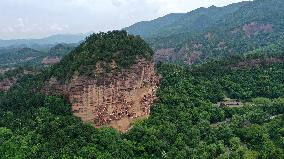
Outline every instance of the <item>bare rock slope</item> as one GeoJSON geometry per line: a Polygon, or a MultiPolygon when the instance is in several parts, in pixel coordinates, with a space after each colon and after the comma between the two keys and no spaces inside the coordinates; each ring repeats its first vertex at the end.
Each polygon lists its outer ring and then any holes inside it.
{"type": "Polygon", "coordinates": [[[44,92],[51,94],[57,93],[66,95],[72,105],[72,110],[74,115],[81,118],[85,123],[89,123],[97,127],[106,126],[110,126],[122,131],[127,131],[133,122],[137,119],[145,118],[149,115],[151,106],[156,98],[156,93],[159,83],[159,78],[155,72],[155,67],[153,61],[141,60],[127,69],[123,69],[119,71],[113,71],[109,73],[102,73],[96,80],[85,76],[74,76],[68,84],[61,84],[55,79],[49,80],[44,88],[44,92]]]}

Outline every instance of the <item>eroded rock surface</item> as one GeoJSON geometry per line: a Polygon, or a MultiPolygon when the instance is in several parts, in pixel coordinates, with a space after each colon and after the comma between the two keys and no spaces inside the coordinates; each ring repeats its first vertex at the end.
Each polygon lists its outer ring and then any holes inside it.
{"type": "MultiPolygon", "coordinates": [[[[176,52],[174,48],[164,48],[156,51],[154,56],[154,60],[156,63],[163,62],[182,62],[186,64],[191,65],[195,63],[201,57],[199,56],[203,53],[200,51],[194,51],[196,50],[191,51],[186,48],[183,48],[176,52]]],[[[197,50],[201,48],[199,47],[202,47],[202,44],[195,44],[194,43],[193,48],[197,50]]]]}
{"type": "Polygon", "coordinates": [[[42,60],[42,64],[47,65],[51,65],[59,63],[61,60],[61,58],[56,56],[54,57],[46,57],[42,60]]]}
{"type": "Polygon", "coordinates": [[[250,37],[256,35],[260,32],[271,32],[273,31],[273,27],[272,24],[263,24],[255,22],[252,22],[252,23],[244,25],[243,28],[244,33],[245,31],[246,36],[250,37]]]}
{"type": "Polygon", "coordinates": [[[97,79],[93,79],[83,76],[76,76],[67,84],[61,84],[55,79],[51,79],[46,85],[43,90],[45,93],[52,94],[63,94],[67,96],[72,106],[72,110],[74,115],[81,118],[86,123],[90,123],[96,127],[107,126],[111,126],[121,131],[127,131],[135,119],[144,118],[148,116],[150,112],[150,108],[156,98],[156,93],[159,83],[159,78],[155,72],[155,67],[153,62],[141,60],[130,68],[117,71],[113,71],[110,73],[103,73],[99,75],[97,79]]]}

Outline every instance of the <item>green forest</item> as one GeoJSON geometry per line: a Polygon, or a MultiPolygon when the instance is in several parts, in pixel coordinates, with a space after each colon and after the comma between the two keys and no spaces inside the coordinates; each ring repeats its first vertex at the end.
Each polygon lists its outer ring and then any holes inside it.
{"type": "Polygon", "coordinates": [[[46,51],[31,49],[33,48],[0,48],[0,68],[8,68],[29,67],[40,68],[44,67],[42,62],[45,57],[53,57],[57,56],[58,57],[62,57],[64,56],[74,49],[77,44],[57,44],[50,48],[46,47],[46,51]]]}
{"type": "Polygon", "coordinates": [[[42,58],[42,56],[44,56],[42,52],[33,49],[27,48],[18,48],[14,49],[0,49],[0,67],[13,67],[24,65],[28,62],[34,64],[39,62],[42,58]]]}
{"type": "Polygon", "coordinates": [[[114,61],[118,67],[118,69],[122,68],[126,68],[134,64],[139,59],[151,59],[154,53],[147,43],[139,36],[130,35],[125,31],[110,31],[106,33],[101,32],[97,34],[93,34],[86,38],[85,42],[81,43],[79,46],[72,51],[66,56],[63,58],[62,62],[52,68],[52,75],[60,79],[66,80],[71,78],[76,71],[82,75],[95,76],[98,74],[93,70],[96,70],[96,65],[99,62],[104,71],[110,71],[110,64],[114,61]]]}
{"type": "MultiPolygon", "coordinates": [[[[33,70],[33,67],[18,67],[0,75],[0,81],[6,78],[17,77],[17,82],[6,92],[0,92],[0,159],[134,159],[263,159],[284,159],[284,72],[284,31],[283,26],[284,4],[283,0],[255,0],[230,5],[226,7],[218,7],[200,8],[191,12],[182,14],[173,14],[148,22],[141,22],[125,30],[96,33],[89,36],[77,47],[58,45],[51,49],[47,54],[54,56],[64,56],[61,62],[50,67],[42,67],[33,74],[24,74],[24,70],[33,70]],[[96,71],[98,63],[102,67],[104,72],[114,71],[111,67],[114,61],[118,70],[129,68],[139,60],[145,59],[153,62],[154,51],[162,48],[174,48],[176,55],[183,48],[187,56],[194,52],[201,52],[197,61],[192,65],[170,61],[156,62],[156,72],[160,78],[160,83],[157,92],[157,99],[151,107],[150,116],[146,119],[136,121],[127,132],[123,133],[111,127],[96,128],[90,124],[83,123],[81,119],[72,114],[71,105],[66,96],[53,96],[44,94],[40,92],[50,78],[55,78],[59,81],[67,83],[75,75],[85,76],[94,79],[99,75],[96,71]]],[[[39,52],[28,49],[28,52],[1,55],[0,60],[10,63],[16,57],[22,58],[26,54],[37,57],[39,52]]]]}
{"type": "MultiPolygon", "coordinates": [[[[174,14],[170,14],[160,18],[147,22],[141,22],[124,29],[130,32],[128,33],[141,35],[155,50],[166,48],[174,48],[176,54],[172,55],[179,61],[187,60],[187,57],[183,57],[183,55],[179,55],[179,51],[184,52],[188,55],[198,54],[198,58],[194,63],[201,63],[206,61],[209,59],[221,59],[228,56],[239,54],[243,54],[253,50],[267,46],[271,44],[276,44],[282,47],[284,36],[283,31],[284,19],[282,15],[284,15],[284,1],[280,0],[255,0],[250,2],[246,1],[233,4],[223,7],[212,6],[208,8],[200,8],[188,13],[174,14]]],[[[175,59],[173,62],[177,62],[175,59]]]]}
{"type": "Polygon", "coordinates": [[[276,56],[258,55],[230,59],[219,61],[213,61],[194,67],[182,66],[171,64],[161,64],[157,65],[158,73],[162,75],[161,84],[158,93],[158,99],[152,109],[149,119],[137,122],[129,132],[121,133],[112,128],[107,128],[96,129],[90,125],[84,124],[77,118],[72,115],[70,106],[64,98],[59,96],[48,96],[34,92],[32,88],[39,87],[46,77],[44,72],[36,76],[26,76],[21,79],[18,85],[14,86],[10,91],[0,96],[0,144],[0,158],[247,158],[280,159],[284,157],[283,149],[284,135],[283,107],[284,103],[284,69],[283,56],[276,56]],[[263,59],[272,57],[283,60],[273,64],[262,63],[259,67],[239,68],[233,66],[239,62],[262,58],[263,59]],[[216,106],[217,102],[222,101],[225,97],[239,100],[245,103],[243,107],[233,108],[216,106]]]}

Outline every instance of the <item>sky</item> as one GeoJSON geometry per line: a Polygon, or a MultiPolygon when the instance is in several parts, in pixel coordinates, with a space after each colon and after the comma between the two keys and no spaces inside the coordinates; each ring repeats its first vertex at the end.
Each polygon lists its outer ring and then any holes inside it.
{"type": "Polygon", "coordinates": [[[213,5],[218,6],[223,6],[241,1],[243,0],[0,0],[0,39],[40,38],[55,34],[69,34],[95,32],[119,29],[129,26],[139,21],[152,20],[170,13],[181,13],[188,12],[201,7],[208,7],[213,5]]]}

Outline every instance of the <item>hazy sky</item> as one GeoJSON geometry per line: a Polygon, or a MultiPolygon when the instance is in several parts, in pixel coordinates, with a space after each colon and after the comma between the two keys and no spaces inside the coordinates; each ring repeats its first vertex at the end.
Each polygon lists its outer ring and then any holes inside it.
{"type": "Polygon", "coordinates": [[[241,1],[243,0],[0,0],[0,39],[31,38],[38,38],[47,36],[52,34],[65,33],[84,33],[92,31],[97,32],[123,28],[137,22],[145,20],[151,20],[169,13],[174,13],[187,12],[200,7],[208,7],[212,5],[218,6],[222,6],[241,1]]]}

